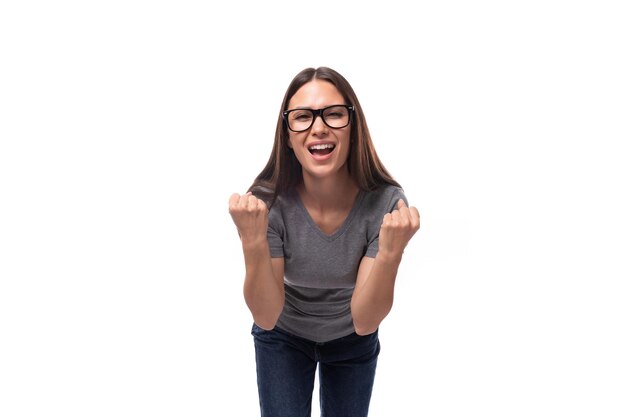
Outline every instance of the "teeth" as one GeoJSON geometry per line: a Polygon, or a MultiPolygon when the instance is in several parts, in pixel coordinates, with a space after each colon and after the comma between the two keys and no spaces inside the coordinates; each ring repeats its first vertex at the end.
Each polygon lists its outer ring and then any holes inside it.
{"type": "Polygon", "coordinates": [[[310,147],[309,148],[309,149],[314,150],[320,150],[330,148],[332,149],[336,146],[332,144],[318,144],[310,147]]]}

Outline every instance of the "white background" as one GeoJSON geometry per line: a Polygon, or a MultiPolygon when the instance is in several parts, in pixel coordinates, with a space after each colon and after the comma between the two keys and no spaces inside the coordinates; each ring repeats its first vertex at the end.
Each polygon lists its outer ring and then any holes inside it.
{"type": "Polygon", "coordinates": [[[243,264],[237,235],[226,208],[231,192],[244,192],[269,158],[280,102],[291,78],[304,67],[331,66],[350,80],[363,106],[379,156],[421,212],[423,226],[408,247],[398,276],[395,307],[380,328],[382,347],[370,416],[626,416],[625,206],[626,16],[615,1],[447,1],[406,3],[341,1],[211,2],[129,0],[101,2],[61,1],[6,1],[0,7],[0,416],[255,416],[258,411],[250,315],[242,298],[243,264]]]}

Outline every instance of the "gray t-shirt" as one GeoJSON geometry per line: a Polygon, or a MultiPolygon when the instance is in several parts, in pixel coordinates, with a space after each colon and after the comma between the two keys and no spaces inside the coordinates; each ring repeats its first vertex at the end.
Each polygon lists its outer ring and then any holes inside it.
{"type": "Polygon", "coordinates": [[[392,211],[400,198],[408,202],[401,188],[389,185],[373,191],[360,191],[348,216],[340,228],[331,235],[327,235],[316,225],[303,204],[297,192],[293,191],[277,198],[269,213],[268,241],[272,257],[284,257],[285,269],[285,305],[276,326],[292,334],[317,342],[325,342],[354,333],[350,304],[360,262],[363,256],[375,257],[378,251],[378,236],[384,215],[392,211]]]}

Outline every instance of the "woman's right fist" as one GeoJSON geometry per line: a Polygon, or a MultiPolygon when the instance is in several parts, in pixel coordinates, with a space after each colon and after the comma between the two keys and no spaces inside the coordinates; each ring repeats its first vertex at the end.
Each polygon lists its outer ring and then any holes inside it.
{"type": "Polygon", "coordinates": [[[237,228],[240,237],[242,241],[251,242],[256,242],[267,238],[268,220],[268,210],[266,204],[249,192],[243,195],[235,193],[230,197],[229,204],[229,212],[237,228]]]}

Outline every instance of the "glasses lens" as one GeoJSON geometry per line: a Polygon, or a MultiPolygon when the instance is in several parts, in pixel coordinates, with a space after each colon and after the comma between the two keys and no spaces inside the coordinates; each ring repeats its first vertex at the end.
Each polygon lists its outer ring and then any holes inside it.
{"type": "Polygon", "coordinates": [[[349,124],[349,110],[344,106],[333,106],[324,110],[322,115],[325,122],[329,127],[334,128],[343,128],[349,124]]]}
{"type": "Polygon", "coordinates": [[[306,130],[311,126],[313,119],[313,111],[306,109],[300,109],[289,112],[288,117],[288,123],[290,128],[294,131],[302,131],[306,130]]]}

